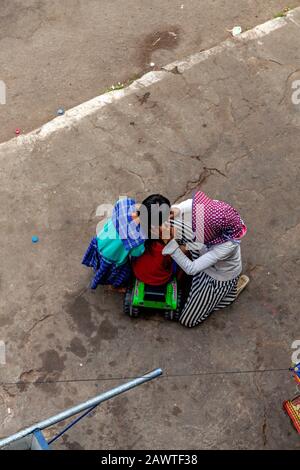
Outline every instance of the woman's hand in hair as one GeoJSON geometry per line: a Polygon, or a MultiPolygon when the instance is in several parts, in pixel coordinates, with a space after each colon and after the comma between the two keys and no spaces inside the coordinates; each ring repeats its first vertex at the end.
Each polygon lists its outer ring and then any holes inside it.
{"type": "Polygon", "coordinates": [[[168,242],[176,237],[176,231],[175,227],[171,224],[167,222],[165,222],[161,227],[161,238],[166,245],[168,242]]]}
{"type": "Polygon", "coordinates": [[[170,212],[170,220],[174,220],[174,219],[178,218],[181,212],[179,208],[175,207],[171,207],[170,212]]]}

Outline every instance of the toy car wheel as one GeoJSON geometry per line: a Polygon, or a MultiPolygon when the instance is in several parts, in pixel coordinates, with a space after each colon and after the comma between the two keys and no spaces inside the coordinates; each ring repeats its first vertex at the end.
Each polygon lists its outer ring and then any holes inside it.
{"type": "Polygon", "coordinates": [[[183,305],[182,291],[179,288],[178,292],[177,301],[177,307],[174,313],[174,320],[178,321],[181,315],[181,313],[183,305]]]}
{"type": "Polygon", "coordinates": [[[130,287],[128,288],[127,289],[124,297],[123,306],[123,310],[126,315],[130,316],[131,303],[132,297],[132,288],[130,287]]]}
{"type": "Polygon", "coordinates": [[[166,320],[171,321],[178,321],[180,314],[178,313],[174,310],[168,310],[170,311],[165,311],[165,312],[164,316],[166,320]]]}
{"type": "Polygon", "coordinates": [[[123,308],[124,314],[134,318],[138,317],[140,312],[138,307],[133,307],[132,305],[133,293],[133,289],[134,288],[131,287],[127,288],[124,298],[123,308]]]}
{"type": "Polygon", "coordinates": [[[172,310],[168,310],[170,311],[165,311],[164,316],[166,320],[171,321],[174,319],[174,311],[172,310]]]}
{"type": "Polygon", "coordinates": [[[181,290],[178,291],[177,300],[177,306],[176,310],[173,310],[165,311],[164,316],[166,320],[173,321],[178,321],[180,317],[182,308],[182,294],[181,290]]]}
{"type": "Polygon", "coordinates": [[[132,307],[131,310],[130,315],[132,318],[136,318],[138,317],[140,313],[140,309],[137,307],[132,307]]]}

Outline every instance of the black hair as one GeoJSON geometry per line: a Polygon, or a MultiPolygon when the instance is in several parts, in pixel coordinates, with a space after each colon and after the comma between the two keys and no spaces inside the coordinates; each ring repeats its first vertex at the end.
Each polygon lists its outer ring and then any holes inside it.
{"type": "Polygon", "coordinates": [[[143,227],[150,239],[151,226],[160,226],[169,219],[170,213],[170,209],[171,205],[169,199],[168,199],[160,194],[152,194],[142,201],[141,207],[138,212],[140,219],[141,226],[143,227]]]}

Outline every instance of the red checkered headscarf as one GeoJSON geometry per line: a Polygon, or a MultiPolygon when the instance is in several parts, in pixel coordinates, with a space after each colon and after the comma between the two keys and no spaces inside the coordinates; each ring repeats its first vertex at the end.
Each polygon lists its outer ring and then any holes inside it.
{"type": "Polygon", "coordinates": [[[193,199],[192,220],[194,232],[197,240],[208,246],[224,243],[230,240],[237,242],[246,234],[247,229],[238,212],[231,206],[225,202],[211,199],[204,193],[200,191],[195,194],[193,199]]]}

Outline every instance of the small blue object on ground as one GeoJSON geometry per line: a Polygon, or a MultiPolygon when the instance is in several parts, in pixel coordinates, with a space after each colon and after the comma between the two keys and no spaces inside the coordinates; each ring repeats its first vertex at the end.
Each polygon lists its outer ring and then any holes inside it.
{"type": "Polygon", "coordinates": [[[65,111],[63,108],[59,108],[57,111],[57,115],[62,116],[60,115],[64,115],[65,111]]]}
{"type": "Polygon", "coordinates": [[[38,243],[39,239],[39,237],[37,236],[32,236],[32,243],[38,243]]]}

